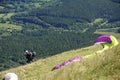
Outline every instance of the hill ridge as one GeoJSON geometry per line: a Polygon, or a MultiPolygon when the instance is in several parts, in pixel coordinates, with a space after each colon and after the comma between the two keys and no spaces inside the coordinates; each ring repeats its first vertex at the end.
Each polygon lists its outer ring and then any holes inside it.
{"type": "Polygon", "coordinates": [[[18,76],[20,80],[24,79],[25,80],[56,80],[60,79],[67,80],[75,80],[79,79],[86,80],[93,79],[112,80],[116,80],[120,79],[119,75],[117,74],[120,74],[119,72],[120,52],[119,47],[120,49],[120,45],[117,46],[111,49],[106,51],[99,55],[95,55],[95,57],[91,57],[86,59],[81,60],[83,61],[73,63],[64,67],[63,67],[60,69],[55,71],[51,71],[52,67],[62,62],[63,61],[67,60],[72,57],[77,56],[84,56],[88,54],[93,53],[102,48],[100,45],[94,45],[92,46],[91,46],[79,49],[63,52],[63,53],[52,56],[45,59],[41,59],[30,64],[22,66],[8,70],[0,72],[0,79],[5,73],[10,72],[14,72],[19,75],[18,76]],[[118,61],[118,62],[116,61],[117,59],[118,61]],[[106,68],[108,70],[105,70],[106,68]],[[81,75],[81,77],[78,76],[81,75]],[[99,71],[101,72],[96,72],[99,71]],[[107,73],[110,72],[112,73],[107,73]],[[115,61],[115,65],[114,63],[115,61]],[[103,68],[104,70],[102,70],[103,68]],[[109,54],[111,55],[108,55],[109,54]],[[100,71],[101,70],[103,71],[100,71]],[[115,72],[112,72],[113,71],[115,72]],[[103,72],[105,73],[102,73],[103,72]],[[69,74],[70,73],[72,74],[69,74]],[[113,74],[115,75],[112,75],[113,74]]]}

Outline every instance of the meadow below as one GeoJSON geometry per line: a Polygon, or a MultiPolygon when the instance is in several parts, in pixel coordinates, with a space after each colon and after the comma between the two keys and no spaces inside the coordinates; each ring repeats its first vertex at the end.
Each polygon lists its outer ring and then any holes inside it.
{"type": "Polygon", "coordinates": [[[84,56],[92,54],[101,49],[102,49],[102,46],[100,45],[95,45],[79,49],[69,51],[65,52],[62,53],[45,59],[41,59],[30,64],[23,66],[22,66],[8,70],[0,72],[0,80],[4,75],[5,73],[10,72],[14,72],[18,75],[19,79],[20,80],[62,80],[60,79],[65,80],[120,80],[120,63],[120,43],[119,45],[103,52],[104,53],[97,54],[91,57],[87,58],[83,58],[81,61],[70,64],[58,70],[52,71],[51,70],[53,67],[54,66],[58,64],[75,56],[80,56],[84,57],[84,56]]]}

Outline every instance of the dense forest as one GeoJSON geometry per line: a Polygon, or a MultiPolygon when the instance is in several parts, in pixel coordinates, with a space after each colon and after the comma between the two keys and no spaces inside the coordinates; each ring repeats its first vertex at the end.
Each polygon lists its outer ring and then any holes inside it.
{"type": "Polygon", "coordinates": [[[26,60],[24,54],[24,52],[26,49],[37,52],[36,60],[39,59],[48,57],[59,53],[65,51],[73,49],[81,48],[86,46],[93,45],[95,39],[98,35],[93,33],[98,29],[111,28],[116,28],[119,30],[115,31],[120,33],[120,15],[119,17],[120,11],[119,0],[98,0],[100,1],[92,0],[42,0],[0,0],[0,55],[1,53],[0,60],[0,71],[8,69],[14,67],[26,64],[26,60]]]}

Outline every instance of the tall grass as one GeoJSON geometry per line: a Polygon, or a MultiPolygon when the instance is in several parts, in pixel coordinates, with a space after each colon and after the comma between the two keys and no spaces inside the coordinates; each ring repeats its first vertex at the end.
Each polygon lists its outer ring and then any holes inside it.
{"type": "Polygon", "coordinates": [[[48,58],[39,60],[27,65],[22,66],[12,69],[6,71],[0,72],[0,80],[4,75],[5,73],[10,72],[14,72],[18,75],[19,79],[20,80],[120,80],[120,76],[119,78],[120,72],[120,45],[119,45],[100,54],[95,54],[97,55],[84,59],[84,57],[81,61],[70,64],[61,68],[61,69],[53,71],[51,71],[52,67],[62,62],[63,61],[67,60],[75,56],[83,56],[94,53],[98,50],[102,48],[101,47],[100,45],[95,45],[93,46],[92,46],[80,49],[68,51],[48,58]]]}
{"type": "Polygon", "coordinates": [[[57,71],[53,73],[52,72],[46,75],[45,79],[43,80],[120,80],[120,63],[119,65],[120,61],[120,45],[116,47],[106,51],[100,54],[96,54],[95,56],[90,57],[86,59],[83,59],[82,61],[74,63],[57,71]],[[49,78],[47,77],[48,75],[49,77],[49,78]]]}

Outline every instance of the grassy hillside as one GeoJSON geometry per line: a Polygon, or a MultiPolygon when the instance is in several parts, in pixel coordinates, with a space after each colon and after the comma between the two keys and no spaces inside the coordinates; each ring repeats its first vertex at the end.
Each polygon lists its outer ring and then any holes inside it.
{"type": "Polygon", "coordinates": [[[66,0],[0,0],[0,54],[1,52],[0,61],[0,71],[8,69],[25,64],[25,58],[23,54],[26,49],[28,49],[32,51],[36,51],[37,55],[36,59],[45,58],[62,52],[70,50],[88,46],[92,45],[97,36],[99,36],[98,34],[94,34],[97,28],[98,31],[105,30],[104,28],[107,28],[106,31],[112,31],[116,32],[119,29],[120,25],[120,18],[119,16],[120,12],[119,4],[118,0],[66,0]],[[115,28],[114,30],[108,29],[110,28],[115,28]],[[7,65],[10,64],[12,65],[7,65]]]}
{"type": "Polygon", "coordinates": [[[86,55],[92,54],[99,50],[103,48],[99,45],[94,45],[92,46],[75,50],[68,51],[45,59],[41,59],[30,64],[23,66],[22,66],[5,71],[0,72],[0,79],[2,78],[5,73],[10,72],[14,72],[18,75],[19,79],[20,80],[60,80],[58,79],[67,80],[119,80],[120,78],[120,67],[119,69],[120,63],[120,45],[117,46],[108,50],[107,50],[100,54],[97,54],[91,57],[84,59],[86,58],[84,58],[79,62],[77,62],[73,63],[61,68],[61,69],[55,71],[51,71],[52,67],[56,65],[57,64],[61,63],[63,61],[68,60],[68,59],[78,55],[83,57],[86,55]]]}

